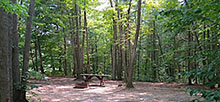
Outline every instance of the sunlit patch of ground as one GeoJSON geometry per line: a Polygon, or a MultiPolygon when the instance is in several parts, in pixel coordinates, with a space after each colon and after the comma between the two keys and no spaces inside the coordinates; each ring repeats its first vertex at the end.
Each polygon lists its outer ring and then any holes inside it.
{"type": "Polygon", "coordinates": [[[126,89],[124,85],[120,87],[118,85],[122,83],[123,82],[107,80],[105,83],[105,87],[103,87],[95,86],[94,84],[98,85],[99,81],[97,80],[92,82],[93,86],[89,86],[89,88],[80,89],[74,88],[75,84],[75,83],[79,83],[81,81],[74,81],[74,78],[51,77],[50,76],[49,81],[40,81],[32,80],[31,82],[38,86],[39,87],[31,91],[35,93],[39,96],[33,96],[32,94],[28,93],[28,97],[32,96],[32,98],[29,102],[40,102],[38,101],[45,102],[174,102],[187,101],[191,100],[196,97],[191,97],[187,94],[185,93],[185,89],[183,88],[177,88],[185,85],[181,84],[176,84],[160,83],[140,82],[136,82],[134,83],[135,87],[134,89],[126,89]]]}

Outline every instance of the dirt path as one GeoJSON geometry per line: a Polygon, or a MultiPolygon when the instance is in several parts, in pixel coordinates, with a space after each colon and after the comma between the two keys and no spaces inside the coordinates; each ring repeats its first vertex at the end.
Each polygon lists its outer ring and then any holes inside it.
{"type": "MultiPolygon", "coordinates": [[[[81,89],[73,88],[78,81],[74,81],[74,78],[54,78],[50,77],[48,81],[40,81],[32,80],[31,82],[38,86],[39,87],[31,91],[37,94],[38,95],[34,96],[29,93],[28,96],[32,98],[30,102],[84,102],[173,102],[188,101],[194,98],[192,97],[191,97],[185,93],[185,89],[183,88],[178,88],[184,85],[178,84],[154,83],[144,82],[136,82],[134,83],[135,87],[135,89],[127,89],[123,86],[125,85],[119,87],[118,85],[123,83],[122,82],[107,80],[105,83],[105,87],[93,86],[88,87],[90,88],[81,89]]],[[[94,84],[98,84],[98,80],[91,83],[94,84]]]]}

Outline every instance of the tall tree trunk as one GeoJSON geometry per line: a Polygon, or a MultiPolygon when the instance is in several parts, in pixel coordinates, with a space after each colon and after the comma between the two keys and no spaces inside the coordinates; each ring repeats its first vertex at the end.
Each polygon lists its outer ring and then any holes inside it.
{"type": "Polygon", "coordinates": [[[142,64],[141,61],[142,63],[141,59],[141,55],[142,47],[142,35],[140,33],[140,42],[138,52],[138,58],[137,62],[138,60],[137,64],[138,62],[137,68],[137,72],[138,80],[140,80],[140,73],[141,75],[140,70],[142,68],[140,68],[142,64]]]}
{"type": "Polygon", "coordinates": [[[35,72],[35,64],[34,57],[34,53],[31,49],[30,57],[31,57],[32,66],[35,72]]]}
{"type": "Polygon", "coordinates": [[[154,27],[152,38],[152,45],[153,43],[152,47],[153,45],[152,59],[153,63],[152,67],[153,73],[153,78],[155,82],[157,79],[157,75],[156,64],[157,66],[156,59],[156,23],[154,19],[153,24],[153,29],[154,27]]]}
{"type": "Polygon", "coordinates": [[[118,8],[119,1],[117,0],[116,0],[117,14],[119,23],[118,21],[119,26],[118,24],[118,26],[120,35],[119,36],[120,42],[119,42],[118,57],[118,61],[117,76],[118,80],[122,80],[122,72],[123,68],[122,61],[123,57],[122,59],[122,37],[123,31],[121,17],[122,19],[122,14],[120,14],[121,9],[118,8]]]}
{"type": "MultiPolygon", "coordinates": [[[[191,37],[191,31],[188,31],[188,49],[187,53],[188,59],[188,63],[187,61],[188,67],[187,65],[188,69],[187,69],[189,73],[191,70],[192,65],[190,57],[191,55],[191,40],[192,42],[191,37]]],[[[192,85],[191,75],[190,77],[189,75],[188,80],[188,84],[191,85],[192,85]]]]}
{"type": "Polygon", "coordinates": [[[52,51],[51,49],[50,55],[51,59],[51,64],[52,70],[54,73],[55,69],[54,58],[52,51]]]}
{"type": "MultiPolygon", "coordinates": [[[[84,54],[85,40],[85,36],[86,34],[85,33],[87,32],[83,31],[82,35],[83,33],[82,38],[82,43],[81,41],[82,46],[80,48],[80,63],[81,69],[81,73],[83,73],[84,59],[84,54]]],[[[82,19],[81,14],[81,8],[79,8],[79,27],[81,31],[82,27],[81,24],[82,21],[81,17],[82,19]]],[[[80,33],[79,33],[80,35],[82,34],[80,33]]]]}
{"type": "MultiPolygon", "coordinates": [[[[75,52],[75,41],[74,32],[71,32],[71,41],[72,51],[72,55],[73,63],[72,61],[73,65],[73,71],[72,75],[75,76],[76,72],[77,65],[76,61],[75,52]]],[[[73,30],[73,25],[74,21],[73,18],[69,18],[70,29],[73,30]]]]}
{"type": "Polygon", "coordinates": [[[43,59],[41,50],[40,41],[40,36],[37,37],[38,49],[40,60],[40,69],[42,74],[46,73],[44,72],[43,63],[43,59]]]}
{"type": "Polygon", "coordinates": [[[36,71],[40,70],[38,68],[38,46],[37,35],[35,35],[35,71],[36,71]]]}
{"type": "Polygon", "coordinates": [[[58,72],[62,72],[62,66],[63,68],[62,63],[62,53],[60,53],[59,56],[59,65],[60,65],[58,70],[60,71],[58,72]]]}
{"type": "Polygon", "coordinates": [[[130,27],[129,29],[130,23],[130,13],[132,0],[129,1],[129,6],[127,12],[127,20],[126,24],[127,22],[127,27],[124,28],[125,32],[124,30],[125,34],[125,38],[124,36],[125,43],[124,41],[125,45],[125,50],[123,54],[122,52],[123,60],[125,62],[122,62],[124,67],[125,72],[124,76],[125,74],[125,78],[124,79],[126,83],[128,79],[128,74],[129,60],[128,58],[130,58],[130,49],[131,51],[130,42],[130,36],[128,34],[131,32],[129,31],[130,27]]]}
{"type": "MultiPolygon", "coordinates": [[[[113,44],[112,57],[113,57],[112,64],[112,79],[114,79],[115,81],[116,77],[117,63],[117,56],[116,55],[117,51],[117,47],[116,43],[117,39],[117,23],[114,17],[115,15],[113,12],[113,18],[112,16],[113,24],[113,32],[114,30],[113,39],[113,44]]],[[[110,5],[113,9],[113,5],[112,0],[110,0],[110,5]]]]}
{"type": "MultiPolygon", "coordinates": [[[[92,73],[96,73],[95,60],[95,58],[93,58],[92,61],[92,73]]],[[[91,54],[94,54],[94,49],[95,48],[91,47],[91,54]]]]}
{"type": "Polygon", "coordinates": [[[1,39],[0,42],[0,72],[1,72],[0,77],[0,102],[10,102],[12,101],[11,97],[11,93],[12,94],[10,90],[11,88],[10,74],[9,70],[10,72],[10,68],[9,61],[10,59],[8,55],[9,49],[9,39],[10,41],[9,30],[11,29],[7,28],[10,26],[9,21],[10,19],[8,18],[8,14],[5,12],[3,8],[0,8],[0,39],[1,39]]]}
{"type": "MultiPolygon", "coordinates": [[[[12,35],[13,35],[12,39],[13,43],[12,54],[12,63],[13,61],[12,66],[13,70],[12,71],[13,83],[20,83],[20,76],[19,61],[19,47],[18,49],[19,36],[17,26],[18,19],[16,14],[13,14],[13,26],[12,35]]],[[[13,101],[16,102],[16,101],[20,102],[21,94],[21,90],[19,88],[15,87],[13,87],[13,101]]],[[[17,0],[12,0],[13,3],[17,3],[17,0]]]]}
{"type": "Polygon", "coordinates": [[[134,61],[136,53],[136,51],[138,40],[140,30],[141,18],[141,4],[142,0],[139,0],[137,5],[138,9],[137,14],[137,24],[135,38],[133,51],[129,62],[129,69],[128,73],[129,71],[128,78],[126,85],[127,88],[133,88],[134,87],[132,81],[133,74],[134,68],[134,61]]]}
{"type": "MultiPolygon", "coordinates": [[[[212,40],[209,28],[207,31],[207,39],[208,45],[207,43],[208,49],[209,51],[213,50],[212,47],[212,40]]],[[[215,75],[214,73],[213,78],[208,78],[209,83],[213,82],[215,75]]],[[[207,63],[208,61],[207,65],[209,66],[211,63],[211,59],[207,59],[207,63]]],[[[215,88],[215,85],[211,85],[210,88],[213,89],[215,88]]],[[[210,53],[209,55],[211,55],[210,53]]],[[[213,70],[214,70],[214,69],[213,68],[213,70]]]]}
{"type": "MultiPolygon", "coordinates": [[[[98,73],[98,61],[99,59],[98,58],[100,57],[96,56],[95,57],[95,71],[97,75],[98,73]]],[[[98,54],[98,49],[97,42],[98,44],[97,39],[97,37],[95,35],[95,42],[96,40],[95,47],[95,54],[98,54]]]]}
{"type": "Polygon", "coordinates": [[[64,31],[65,31],[63,27],[64,36],[64,73],[66,77],[68,75],[67,70],[67,48],[66,37],[66,33],[64,31]]]}
{"type": "MultiPolygon", "coordinates": [[[[22,82],[26,81],[25,80],[26,77],[27,79],[27,75],[29,67],[29,58],[30,52],[29,54],[31,41],[32,29],[32,20],[34,13],[35,0],[30,0],[29,11],[28,10],[29,17],[27,19],[27,25],[26,29],[25,42],[23,57],[23,62],[22,77],[22,82]]],[[[24,102],[26,99],[26,93],[25,88],[26,88],[25,86],[22,90],[22,100],[20,101],[24,102]]]]}
{"type": "MultiPolygon", "coordinates": [[[[181,71],[180,67],[181,67],[178,60],[175,59],[178,57],[178,53],[174,53],[174,57],[173,57],[175,68],[178,68],[178,73],[181,73],[181,71]]],[[[176,37],[175,35],[173,39],[174,41],[174,49],[176,50],[178,46],[177,44],[176,37]]],[[[178,79],[181,79],[181,76],[178,74],[178,79]]]]}
{"type": "MultiPolygon", "coordinates": [[[[88,31],[87,22],[87,18],[86,7],[84,7],[84,28],[86,35],[86,44],[87,48],[86,48],[87,62],[87,68],[86,72],[89,73],[90,73],[90,62],[89,49],[89,42],[88,31]]],[[[86,1],[84,0],[84,6],[86,6],[86,2],[85,4],[86,1]]]]}
{"type": "MultiPolygon", "coordinates": [[[[189,58],[191,55],[191,43],[190,45],[191,41],[191,32],[189,28],[188,31],[189,29],[188,34],[188,49],[187,53],[188,59],[187,66],[188,68],[187,69],[189,73],[192,66],[191,63],[191,60],[189,58]]],[[[189,6],[187,0],[184,0],[185,4],[187,9],[189,9],[189,6]]],[[[192,85],[191,77],[188,77],[188,84],[191,85],[192,85]]]]}
{"type": "Polygon", "coordinates": [[[12,50],[13,40],[12,42],[13,38],[13,33],[12,35],[13,31],[12,33],[13,29],[13,15],[10,13],[8,13],[8,61],[9,75],[9,80],[10,84],[9,82],[10,89],[10,93],[9,91],[10,95],[10,100],[13,101],[13,85],[12,70],[12,50]]]}
{"type": "Polygon", "coordinates": [[[81,79],[82,77],[80,75],[82,72],[82,66],[81,59],[80,56],[81,58],[81,53],[80,48],[81,50],[80,45],[80,41],[79,32],[80,34],[79,29],[80,28],[79,21],[79,13],[78,15],[79,8],[77,2],[77,0],[75,2],[75,11],[76,15],[75,19],[76,25],[76,44],[75,55],[77,63],[77,70],[76,75],[77,73],[77,79],[81,79]]]}

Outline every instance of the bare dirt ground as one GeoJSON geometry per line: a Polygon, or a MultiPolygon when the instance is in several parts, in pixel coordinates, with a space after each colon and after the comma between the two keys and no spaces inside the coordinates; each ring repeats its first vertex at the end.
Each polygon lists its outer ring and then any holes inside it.
{"type": "Polygon", "coordinates": [[[171,83],[173,84],[165,83],[161,83],[139,82],[134,82],[135,89],[126,89],[124,85],[125,84],[120,81],[105,80],[105,87],[95,86],[92,85],[98,85],[100,81],[96,80],[91,83],[90,84],[89,88],[80,89],[76,88],[72,88],[75,86],[75,83],[79,83],[81,81],[74,81],[74,78],[53,77],[49,77],[47,81],[43,81],[31,80],[31,83],[35,83],[33,84],[39,87],[32,90],[33,93],[30,92],[27,94],[30,99],[30,102],[187,102],[195,98],[190,96],[185,92],[185,88],[180,88],[186,86],[183,84],[171,83]],[[117,85],[122,84],[122,87],[117,85]],[[36,95],[32,94],[35,93],[36,95]]]}

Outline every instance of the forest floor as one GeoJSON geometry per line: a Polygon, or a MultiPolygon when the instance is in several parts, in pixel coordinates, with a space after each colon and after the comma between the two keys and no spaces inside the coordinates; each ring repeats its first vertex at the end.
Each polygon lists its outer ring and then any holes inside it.
{"type": "Polygon", "coordinates": [[[81,82],[79,81],[74,81],[74,78],[54,77],[50,77],[49,76],[48,81],[38,80],[30,80],[32,81],[30,82],[39,87],[32,90],[27,95],[30,101],[31,102],[187,102],[195,98],[186,93],[185,90],[186,87],[195,87],[193,86],[188,86],[184,84],[172,83],[162,83],[140,82],[134,82],[135,89],[127,89],[125,88],[125,84],[120,81],[116,81],[108,80],[105,81],[105,87],[95,86],[93,86],[99,84],[99,80],[95,80],[91,83],[92,85],[87,88],[82,89],[74,88],[75,84],[81,82]],[[122,86],[118,85],[122,83],[122,86]]]}

